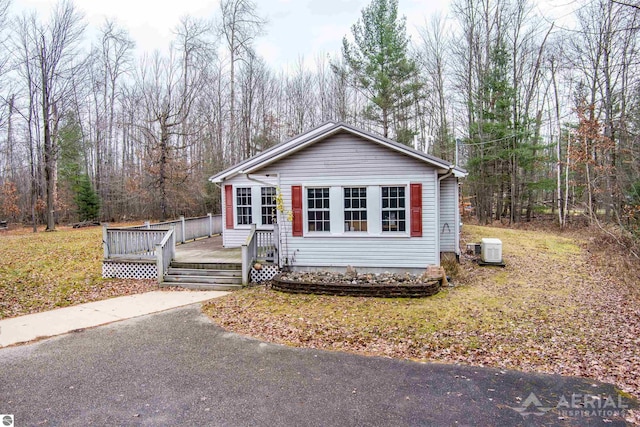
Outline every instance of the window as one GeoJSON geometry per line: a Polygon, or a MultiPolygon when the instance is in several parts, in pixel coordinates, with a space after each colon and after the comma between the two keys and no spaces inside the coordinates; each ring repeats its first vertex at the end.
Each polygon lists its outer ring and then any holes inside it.
{"type": "Polygon", "coordinates": [[[358,232],[367,232],[367,215],[366,192],[366,187],[356,187],[354,188],[344,188],[344,208],[345,232],[349,232],[353,231],[358,232]]]}
{"type": "Polygon", "coordinates": [[[262,223],[263,225],[272,224],[275,222],[276,212],[276,187],[261,187],[261,207],[262,223]]]}
{"type": "Polygon", "coordinates": [[[252,210],[251,203],[252,205],[251,194],[251,188],[236,188],[236,209],[237,225],[248,225],[252,223],[252,210]]]}
{"type": "Polygon", "coordinates": [[[307,209],[308,231],[330,231],[330,215],[329,192],[329,188],[307,188],[307,209]]]}
{"type": "Polygon", "coordinates": [[[405,187],[395,186],[388,187],[382,187],[382,232],[406,232],[406,220],[405,197],[405,187]]]}

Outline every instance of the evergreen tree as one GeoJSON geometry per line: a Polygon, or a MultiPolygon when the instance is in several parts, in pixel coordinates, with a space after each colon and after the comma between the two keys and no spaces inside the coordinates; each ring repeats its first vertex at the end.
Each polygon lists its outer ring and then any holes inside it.
{"type": "Polygon", "coordinates": [[[422,85],[416,80],[417,70],[416,62],[408,55],[409,39],[406,34],[405,18],[398,18],[398,0],[372,0],[371,4],[362,11],[361,19],[352,28],[353,44],[344,37],[342,51],[345,62],[351,73],[354,85],[363,92],[370,102],[364,113],[366,117],[381,125],[385,137],[389,137],[389,130],[393,129],[396,138],[405,143],[409,143],[415,132],[409,128],[410,108],[414,95],[422,85]]]}
{"type": "Polygon", "coordinates": [[[90,177],[85,171],[86,167],[83,164],[83,153],[84,149],[80,125],[75,115],[70,112],[64,116],[63,125],[58,133],[59,139],[58,144],[60,148],[58,165],[60,178],[59,183],[60,203],[70,209],[69,215],[73,215],[73,203],[79,221],[88,221],[100,219],[100,199],[92,184],[90,177]]]}
{"type": "Polygon", "coordinates": [[[496,46],[491,54],[489,67],[481,83],[475,110],[476,121],[470,124],[470,140],[466,142],[471,148],[470,157],[467,165],[470,172],[470,179],[476,200],[477,215],[481,223],[490,222],[494,213],[499,219],[502,212],[502,198],[509,181],[509,170],[508,163],[510,155],[511,142],[514,137],[514,127],[511,113],[515,94],[508,77],[509,63],[509,56],[504,46],[496,46]]]}
{"type": "Polygon", "coordinates": [[[88,175],[84,174],[79,176],[75,192],[76,194],[74,199],[78,210],[78,216],[80,221],[90,221],[98,219],[100,212],[100,202],[97,194],[92,185],[88,175]]]}

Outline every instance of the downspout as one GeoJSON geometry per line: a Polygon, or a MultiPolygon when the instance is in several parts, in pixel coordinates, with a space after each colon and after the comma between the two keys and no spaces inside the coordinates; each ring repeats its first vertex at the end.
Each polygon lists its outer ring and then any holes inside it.
{"type": "MultiPolygon", "coordinates": [[[[437,243],[438,265],[440,265],[441,257],[441,234],[442,232],[440,228],[440,217],[441,195],[441,181],[453,175],[455,165],[451,165],[448,170],[445,174],[438,178],[438,185],[437,192],[438,190],[437,205],[438,210],[437,215],[437,227],[438,233],[437,243]]],[[[454,233],[458,233],[458,225],[454,225],[454,233]]]]}

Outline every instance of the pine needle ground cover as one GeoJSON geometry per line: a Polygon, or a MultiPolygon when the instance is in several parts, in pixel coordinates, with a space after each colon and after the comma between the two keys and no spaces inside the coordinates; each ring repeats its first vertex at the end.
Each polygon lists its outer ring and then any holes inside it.
{"type": "Polygon", "coordinates": [[[139,293],[157,289],[157,284],[152,280],[102,279],[102,227],[95,227],[76,229],[61,227],[58,231],[33,233],[26,229],[0,233],[0,319],[38,312],[118,296],[139,293]]]}
{"type": "Polygon", "coordinates": [[[284,294],[262,287],[249,288],[210,302],[204,309],[213,320],[228,330],[287,345],[354,352],[364,354],[417,360],[456,363],[587,377],[616,384],[622,390],[638,397],[640,393],[640,305],[638,270],[630,269],[628,275],[614,274],[607,268],[612,264],[611,255],[598,250],[597,242],[589,241],[590,237],[542,231],[515,230],[464,225],[466,242],[478,242],[483,236],[502,239],[506,268],[480,267],[464,259],[454,286],[434,296],[422,299],[385,299],[284,294]]]}

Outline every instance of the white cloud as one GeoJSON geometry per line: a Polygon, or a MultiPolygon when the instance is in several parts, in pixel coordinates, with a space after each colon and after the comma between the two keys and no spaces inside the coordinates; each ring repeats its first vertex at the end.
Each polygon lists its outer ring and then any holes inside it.
{"type": "MultiPolygon", "coordinates": [[[[266,35],[256,41],[256,49],[272,67],[280,68],[295,63],[302,57],[311,61],[319,55],[339,53],[343,36],[350,34],[350,27],[360,18],[362,10],[371,0],[258,0],[258,13],[268,18],[269,22],[265,29],[266,35]]],[[[136,42],[138,52],[166,51],[174,36],[173,31],[182,16],[189,15],[199,18],[210,19],[219,14],[219,0],[74,0],[77,7],[85,12],[89,28],[87,36],[89,43],[95,40],[96,29],[100,27],[106,18],[114,19],[129,30],[131,36],[136,42]]],[[[437,9],[446,8],[450,0],[435,2],[423,0],[399,0],[399,14],[407,17],[407,31],[414,35],[416,26],[423,25],[426,18],[437,9]]],[[[20,13],[25,10],[36,9],[42,18],[46,19],[57,0],[13,0],[15,12],[20,13]]]]}
{"type": "Polygon", "coordinates": [[[256,50],[257,54],[263,58],[267,64],[272,64],[281,62],[281,51],[280,47],[269,41],[265,40],[258,40],[256,43],[256,50]]]}

